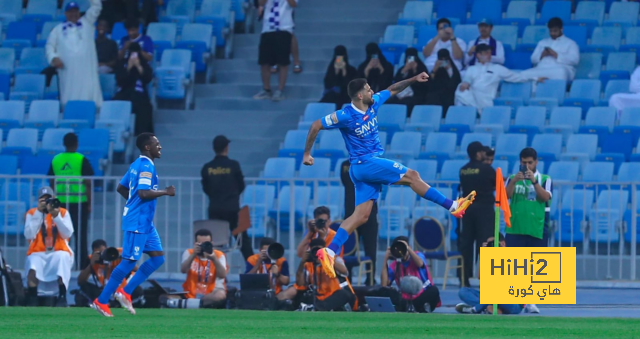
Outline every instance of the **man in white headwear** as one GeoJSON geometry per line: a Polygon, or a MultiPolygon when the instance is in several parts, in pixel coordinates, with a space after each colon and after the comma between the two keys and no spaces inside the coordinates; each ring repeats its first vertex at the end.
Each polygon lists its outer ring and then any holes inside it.
{"type": "Polygon", "coordinates": [[[492,63],[492,46],[485,44],[478,44],[475,49],[476,53],[477,63],[468,68],[462,80],[455,93],[455,104],[459,105],[476,107],[480,111],[486,107],[493,106],[493,101],[496,96],[500,81],[514,82],[539,81],[544,81],[544,78],[538,78],[532,74],[528,75],[522,74],[525,72],[517,73],[512,71],[501,65],[492,63]]]}
{"type": "Polygon", "coordinates": [[[70,100],[85,100],[94,101],[99,108],[102,103],[102,95],[99,81],[97,52],[94,39],[95,29],[94,25],[102,9],[102,0],[90,0],[91,6],[81,18],[78,2],[70,2],[65,7],[66,21],[58,25],[51,31],[46,44],[46,52],[48,63],[57,69],[59,81],[60,97],[63,106],[70,100]]]}
{"type": "Polygon", "coordinates": [[[609,100],[609,106],[616,108],[618,115],[619,119],[624,108],[631,107],[640,107],[640,67],[637,67],[631,76],[629,86],[629,93],[618,93],[611,96],[609,100]]]}
{"type": "Polygon", "coordinates": [[[563,21],[559,18],[555,17],[550,19],[547,25],[549,32],[550,38],[542,39],[537,45],[531,56],[531,63],[536,66],[521,73],[528,76],[543,77],[551,79],[573,80],[575,76],[577,66],[580,60],[580,53],[579,48],[575,41],[563,35],[563,21]]]}

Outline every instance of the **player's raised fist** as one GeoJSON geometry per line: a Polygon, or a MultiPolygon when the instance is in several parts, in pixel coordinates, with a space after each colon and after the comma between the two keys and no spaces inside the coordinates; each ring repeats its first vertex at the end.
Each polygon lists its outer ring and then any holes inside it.
{"type": "Polygon", "coordinates": [[[421,74],[416,75],[416,81],[420,82],[424,82],[428,81],[429,76],[428,75],[426,72],[419,73],[421,74]]]}
{"type": "Polygon", "coordinates": [[[175,188],[172,184],[172,186],[170,186],[165,189],[167,194],[167,195],[171,196],[175,196],[175,192],[176,192],[175,188]]]}
{"type": "Polygon", "coordinates": [[[303,157],[303,164],[307,166],[312,166],[314,163],[314,158],[309,154],[305,154],[303,157]]]}

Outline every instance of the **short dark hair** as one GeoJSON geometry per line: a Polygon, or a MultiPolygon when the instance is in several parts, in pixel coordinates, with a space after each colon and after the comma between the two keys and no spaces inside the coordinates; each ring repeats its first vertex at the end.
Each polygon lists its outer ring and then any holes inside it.
{"type": "Polygon", "coordinates": [[[490,45],[482,43],[477,45],[476,46],[475,54],[480,53],[487,51],[487,50],[492,51],[492,47],[490,45]]]}
{"type": "Polygon", "coordinates": [[[136,140],[136,146],[141,152],[146,150],[143,148],[150,143],[152,138],[155,137],[155,134],[149,132],[146,132],[139,134],[136,140]]]}
{"type": "Polygon", "coordinates": [[[477,141],[472,141],[467,147],[467,154],[469,158],[473,161],[475,158],[478,152],[482,152],[484,151],[484,147],[481,143],[477,141]]]}
{"type": "Polygon", "coordinates": [[[326,245],[325,239],[315,238],[311,240],[309,244],[309,248],[320,247],[325,247],[326,245]]]}
{"type": "Polygon", "coordinates": [[[530,157],[534,159],[535,160],[537,160],[537,154],[536,150],[530,147],[526,147],[528,148],[524,148],[520,153],[520,159],[528,158],[530,157]]]}
{"type": "Polygon", "coordinates": [[[557,28],[562,29],[563,27],[563,22],[561,18],[557,17],[554,17],[548,20],[547,26],[549,29],[553,28],[557,28]]]}
{"type": "Polygon", "coordinates": [[[213,238],[212,235],[211,231],[208,230],[208,229],[199,229],[199,230],[195,232],[194,241],[195,239],[197,242],[197,237],[200,236],[210,236],[208,237],[213,238]]]}
{"type": "Polygon", "coordinates": [[[439,27],[441,23],[445,23],[449,24],[450,27],[451,25],[451,23],[449,19],[445,18],[441,18],[437,21],[436,28],[440,28],[439,27]]]}
{"type": "Polygon", "coordinates": [[[261,248],[265,246],[268,246],[276,242],[273,238],[267,237],[263,238],[262,238],[259,243],[259,248],[261,248]]]}
{"type": "Polygon", "coordinates": [[[495,149],[494,149],[489,146],[485,146],[484,149],[485,154],[488,156],[494,156],[495,154],[495,149]]]}
{"type": "Polygon", "coordinates": [[[409,241],[409,238],[406,236],[399,236],[395,238],[394,238],[392,242],[401,241],[405,241],[408,245],[409,241]]]}
{"type": "Polygon", "coordinates": [[[106,248],[107,244],[106,241],[102,239],[98,239],[93,241],[91,247],[92,245],[92,250],[96,250],[100,247],[105,246],[106,248]]]}
{"type": "Polygon", "coordinates": [[[129,18],[125,20],[124,25],[125,29],[134,28],[139,28],[139,24],[140,26],[138,19],[134,18],[129,18]]]}
{"type": "Polygon", "coordinates": [[[313,214],[315,219],[316,218],[322,214],[326,214],[330,217],[329,218],[331,217],[330,210],[328,207],[324,206],[320,206],[316,208],[315,207],[313,214]]]}
{"type": "Polygon", "coordinates": [[[78,145],[78,138],[76,134],[72,132],[68,133],[63,137],[63,143],[66,148],[75,147],[79,146],[78,145]]]}
{"type": "Polygon", "coordinates": [[[362,90],[363,90],[367,82],[368,81],[364,78],[358,78],[349,82],[347,90],[348,90],[348,94],[351,99],[352,99],[356,98],[358,93],[362,90]]]}

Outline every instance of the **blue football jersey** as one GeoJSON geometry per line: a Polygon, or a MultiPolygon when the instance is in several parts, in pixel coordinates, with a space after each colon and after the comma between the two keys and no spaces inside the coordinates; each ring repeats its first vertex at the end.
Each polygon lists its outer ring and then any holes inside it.
{"type": "Polygon", "coordinates": [[[378,131],[378,109],[383,103],[389,99],[390,93],[387,89],[373,95],[373,103],[366,112],[362,112],[354,106],[350,105],[321,119],[322,124],[325,129],[332,129],[339,128],[345,142],[349,155],[350,163],[354,164],[363,162],[373,157],[383,155],[384,149],[380,142],[378,131]]]}
{"type": "Polygon", "coordinates": [[[156,206],[156,199],[146,200],[141,199],[138,194],[138,190],[158,190],[158,178],[153,161],[146,156],[140,156],[137,160],[132,163],[129,169],[120,182],[121,185],[129,188],[129,196],[123,211],[122,228],[124,231],[128,231],[140,233],[150,233],[154,227],[153,222],[156,206]]]}

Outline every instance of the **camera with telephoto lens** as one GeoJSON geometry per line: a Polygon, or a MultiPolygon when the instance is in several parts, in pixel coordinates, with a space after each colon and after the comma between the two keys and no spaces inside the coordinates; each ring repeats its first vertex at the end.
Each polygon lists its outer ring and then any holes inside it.
{"type": "Polygon", "coordinates": [[[404,242],[400,240],[394,240],[390,246],[390,250],[391,254],[394,259],[403,259],[406,255],[408,252],[408,248],[405,242],[404,242]]]}
{"type": "Polygon", "coordinates": [[[285,250],[283,245],[279,243],[272,243],[272,244],[268,246],[266,253],[268,258],[270,261],[270,263],[276,263],[277,261],[278,260],[284,256],[285,250]]]}
{"type": "Polygon", "coordinates": [[[100,253],[100,257],[97,263],[103,265],[114,261],[120,258],[120,252],[114,247],[109,247],[100,253]]]}
{"type": "MultiPolygon", "coordinates": [[[[45,203],[48,206],[49,206],[54,209],[60,208],[61,204],[60,200],[59,199],[54,197],[51,197],[47,199],[46,198],[45,203]]],[[[48,208],[47,208],[46,212],[48,213],[48,208]]]]}
{"type": "Polygon", "coordinates": [[[197,254],[202,255],[206,253],[208,254],[212,254],[213,252],[213,245],[211,242],[207,241],[206,241],[200,244],[200,253],[197,254]]]}
{"type": "Polygon", "coordinates": [[[316,229],[324,229],[326,226],[327,219],[315,219],[315,225],[316,229]]]}

